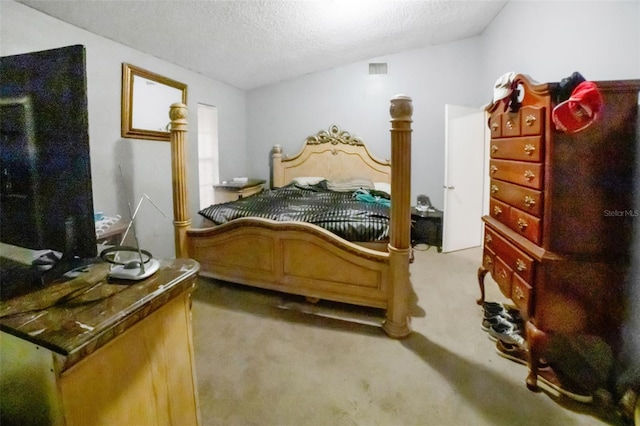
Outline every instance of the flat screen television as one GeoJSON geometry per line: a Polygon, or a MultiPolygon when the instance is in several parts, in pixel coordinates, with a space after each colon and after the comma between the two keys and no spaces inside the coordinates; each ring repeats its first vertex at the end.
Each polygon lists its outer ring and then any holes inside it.
{"type": "Polygon", "coordinates": [[[0,242],[34,251],[49,250],[60,253],[68,265],[74,260],[93,258],[97,256],[89,146],[85,49],[81,44],[56,49],[2,57],[0,63],[0,242]]]}

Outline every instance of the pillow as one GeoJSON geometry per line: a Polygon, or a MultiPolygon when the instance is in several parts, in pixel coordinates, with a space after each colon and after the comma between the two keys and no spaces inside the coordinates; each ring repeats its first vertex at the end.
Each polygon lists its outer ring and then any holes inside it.
{"type": "Polygon", "coordinates": [[[374,186],[375,190],[385,192],[390,195],[391,195],[391,184],[386,182],[374,182],[374,186]]]}
{"type": "Polygon", "coordinates": [[[327,181],[327,188],[334,191],[343,192],[350,192],[355,191],[359,189],[375,189],[372,181],[368,179],[364,178],[353,178],[349,179],[340,181],[327,181]]]}
{"type": "Polygon", "coordinates": [[[293,179],[292,178],[292,183],[299,185],[307,186],[310,185],[316,185],[320,182],[326,178],[322,177],[306,177],[302,176],[304,177],[297,177],[293,179]]]}

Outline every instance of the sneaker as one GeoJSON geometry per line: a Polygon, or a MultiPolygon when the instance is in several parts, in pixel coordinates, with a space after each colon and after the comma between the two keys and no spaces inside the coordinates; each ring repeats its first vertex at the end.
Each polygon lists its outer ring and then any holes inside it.
{"type": "Polygon", "coordinates": [[[508,344],[515,345],[524,346],[525,340],[521,333],[522,332],[511,325],[511,324],[500,323],[489,327],[488,332],[489,338],[495,341],[500,340],[508,344]]]}
{"type": "Polygon", "coordinates": [[[504,324],[510,326],[515,329],[522,329],[522,323],[516,323],[512,322],[505,318],[501,316],[493,316],[495,317],[483,318],[482,322],[481,327],[483,331],[488,331],[493,326],[499,324],[504,324]]]}
{"type": "Polygon", "coordinates": [[[483,310],[486,312],[490,312],[496,314],[501,312],[505,310],[504,306],[502,303],[496,302],[490,302],[484,301],[482,307],[483,305],[483,310]]]}
{"type": "Polygon", "coordinates": [[[537,378],[539,387],[544,389],[553,394],[558,393],[562,394],[576,401],[584,403],[590,403],[594,400],[592,394],[566,382],[562,382],[551,367],[546,367],[544,368],[539,368],[537,378]]]}
{"type": "Polygon", "coordinates": [[[524,322],[523,318],[520,315],[518,311],[514,309],[500,311],[496,312],[488,311],[484,311],[483,316],[485,318],[489,318],[497,316],[501,316],[509,321],[516,323],[520,323],[524,322]]]}
{"type": "MultiPolygon", "coordinates": [[[[525,343],[525,346],[518,345],[514,345],[506,343],[501,340],[496,340],[496,352],[501,356],[505,358],[524,365],[528,365],[530,361],[529,355],[529,351],[525,343]]],[[[548,368],[548,365],[546,361],[541,358],[538,362],[538,369],[548,368]]]]}
{"type": "Polygon", "coordinates": [[[484,302],[483,306],[484,312],[485,317],[501,316],[515,322],[518,321],[522,321],[522,318],[520,314],[518,309],[496,302],[484,302]]]}
{"type": "Polygon", "coordinates": [[[496,345],[496,352],[501,356],[505,358],[520,364],[524,365],[528,365],[529,355],[528,350],[523,346],[511,344],[506,343],[501,340],[497,340],[496,345]]]}
{"type": "Polygon", "coordinates": [[[490,302],[484,301],[483,304],[483,309],[485,310],[500,311],[505,309],[505,305],[503,303],[497,302],[490,302]]]}

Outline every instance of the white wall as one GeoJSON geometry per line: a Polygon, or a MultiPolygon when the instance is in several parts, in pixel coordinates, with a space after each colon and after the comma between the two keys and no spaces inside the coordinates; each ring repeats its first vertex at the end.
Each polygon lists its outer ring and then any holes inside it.
{"type": "Polygon", "coordinates": [[[484,66],[484,85],[491,87],[497,78],[504,73],[511,71],[527,74],[539,82],[559,81],[576,70],[589,80],[640,79],[640,1],[531,1],[511,0],[482,35],[484,66]]]}
{"type": "Polygon", "coordinates": [[[192,131],[188,134],[188,145],[190,208],[192,220],[198,224],[197,129],[197,103],[204,103],[218,107],[221,168],[221,175],[246,175],[246,137],[245,92],[205,77],[199,74],[127,47],[68,24],[13,1],[0,1],[0,55],[4,56],[79,44],[86,46],[89,126],[94,205],[95,210],[102,210],[108,215],[128,215],[128,200],[134,206],[143,193],[147,193],[168,217],[164,218],[149,202],[142,207],[137,221],[140,245],[159,258],[174,257],[172,192],[170,146],[167,142],[121,139],[120,132],[121,90],[121,63],[126,62],[181,82],[188,85],[188,107],[192,113],[189,120],[192,131]],[[121,164],[125,177],[125,187],[119,171],[121,164]]]}
{"type": "Polygon", "coordinates": [[[428,194],[434,204],[442,209],[444,162],[444,104],[449,103],[465,106],[479,105],[483,103],[475,71],[481,61],[479,38],[473,38],[454,43],[381,57],[322,72],[312,74],[278,84],[249,91],[247,99],[248,125],[248,138],[251,148],[250,171],[254,176],[268,177],[268,158],[271,147],[277,143],[283,145],[285,154],[292,154],[300,150],[306,137],[335,124],[364,139],[375,156],[390,158],[390,99],[401,92],[413,98],[412,173],[412,200],[420,193],[428,194]],[[388,62],[388,75],[368,75],[368,62],[388,62]]]}
{"type": "Polygon", "coordinates": [[[420,193],[428,194],[436,207],[443,208],[444,158],[444,107],[446,103],[479,108],[490,101],[495,80],[505,72],[514,71],[526,74],[541,82],[558,81],[576,71],[593,80],[624,79],[640,78],[640,1],[531,1],[511,0],[480,37],[377,58],[305,76],[248,92],[247,101],[248,123],[248,141],[251,153],[249,175],[268,178],[268,153],[274,143],[283,144],[286,153],[297,152],[306,137],[335,123],[366,140],[376,155],[389,157],[389,99],[398,92],[412,96],[414,102],[412,166],[412,200],[420,193]],[[389,75],[385,77],[368,75],[368,62],[389,62],[389,75]]]}

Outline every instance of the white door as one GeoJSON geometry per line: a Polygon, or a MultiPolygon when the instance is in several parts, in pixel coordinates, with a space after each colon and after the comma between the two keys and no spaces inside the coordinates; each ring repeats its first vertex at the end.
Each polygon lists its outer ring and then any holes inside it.
{"type": "Polygon", "coordinates": [[[445,165],[444,188],[443,245],[443,252],[449,252],[479,246],[482,240],[482,226],[481,217],[483,213],[485,154],[485,112],[479,109],[450,105],[445,105],[445,165]]]}

